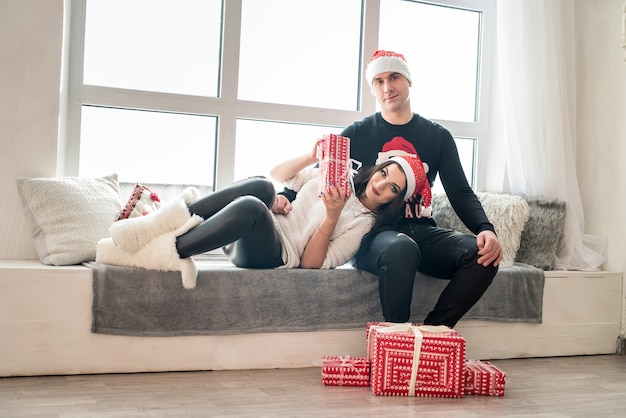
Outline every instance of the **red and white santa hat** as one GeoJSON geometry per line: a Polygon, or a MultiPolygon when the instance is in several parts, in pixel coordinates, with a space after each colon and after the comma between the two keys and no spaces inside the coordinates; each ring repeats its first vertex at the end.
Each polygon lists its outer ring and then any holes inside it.
{"type": "Polygon", "coordinates": [[[372,55],[365,72],[366,79],[371,88],[373,79],[379,74],[386,72],[394,72],[402,75],[411,83],[412,81],[407,62],[403,55],[392,51],[378,50],[372,55]]]}
{"type": "Polygon", "coordinates": [[[400,165],[406,176],[407,184],[404,200],[407,201],[419,194],[422,198],[421,204],[426,208],[430,207],[432,200],[432,194],[422,161],[417,155],[403,155],[401,156],[395,156],[390,158],[389,161],[393,161],[400,165]]]}

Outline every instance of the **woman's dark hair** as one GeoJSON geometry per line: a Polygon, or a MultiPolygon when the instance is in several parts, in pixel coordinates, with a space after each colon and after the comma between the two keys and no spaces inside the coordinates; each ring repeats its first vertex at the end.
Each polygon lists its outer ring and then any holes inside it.
{"type": "MultiPolygon", "coordinates": [[[[380,232],[394,228],[398,223],[402,217],[402,209],[404,205],[404,197],[406,185],[391,202],[382,205],[375,211],[375,221],[372,227],[362,240],[356,256],[357,261],[362,254],[369,245],[374,236],[380,232]]],[[[360,169],[358,173],[354,176],[354,181],[355,195],[360,196],[365,193],[367,185],[371,177],[377,172],[391,164],[398,164],[392,161],[387,161],[377,165],[360,169]]]]}

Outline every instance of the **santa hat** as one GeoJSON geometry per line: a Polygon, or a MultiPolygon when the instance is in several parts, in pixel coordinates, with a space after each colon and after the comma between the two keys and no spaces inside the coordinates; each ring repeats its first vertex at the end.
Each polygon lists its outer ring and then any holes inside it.
{"type": "Polygon", "coordinates": [[[377,50],[370,59],[365,72],[365,77],[371,88],[373,79],[379,74],[386,72],[393,72],[401,74],[411,83],[412,81],[409,69],[405,57],[401,54],[391,51],[377,50]]]}
{"type": "Polygon", "coordinates": [[[390,158],[394,156],[409,155],[417,155],[417,152],[413,144],[408,141],[401,136],[397,136],[383,145],[381,152],[378,153],[377,159],[375,163],[377,165],[388,160],[390,158]]]}
{"type": "Polygon", "coordinates": [[[400,165],[406,176],[407,185],[404,200],[407,201],[420,194],[422,198],[422,205],[426,208],[430,207],[432,200],[432,194],[421,159],[416,155],[404,155],[402,156],[395,156],[390,158],[389,161],[393,161],[400,165]]]}
{"type": "MultiPolygon", "coordinates": [[[[401,136],[396,136],[382,146],[382,152],[388,152],[396,150],[399,151],[403,151],[407,154],[412,154],[416,156],[417,152],[413,144],[401,136]]],[[[405,155],[403,154],[397,154],[400,155],[405,155]]]]}

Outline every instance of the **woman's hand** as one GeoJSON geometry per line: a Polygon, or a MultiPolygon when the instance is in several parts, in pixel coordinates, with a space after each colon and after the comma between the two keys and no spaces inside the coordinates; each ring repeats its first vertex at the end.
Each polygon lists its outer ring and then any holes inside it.
{"type": "Polygon", "coordinates": [[[314,161],[319,161],[319,158],[317,158],[322,156],[320,154],[318,157],[318,152],[320,145],[320,143],[324,141],[324,139],[319,138],[317,138],[310,153],[310,158],[316,160],[314,161]]]}
{"type": "Polygon", "coordinates": [[[273,213],[277,214],[288,215],[291,210],[291,202],[283,195],[276,195],[271,209],[273,213]]]}
{"type": "Polygon", "coordinates": [[[326,216],[311,237],[300,259],[300,268],[318,268],[322,267],[327,254],[332,235],[337,224],[342,211],[346,203],[346,193],[343,189],[333,185],[329,185],[322,192],[320,196],[326,208],[326,216]]]}
{"type": "Polygon", "coordinates": [[[323,201],[326,208],[327,216],[329,216],[338,218],[346,202],[346,193],[344,189],[333,185],[329,185],[324,188],[320,197],[323,201]]]}

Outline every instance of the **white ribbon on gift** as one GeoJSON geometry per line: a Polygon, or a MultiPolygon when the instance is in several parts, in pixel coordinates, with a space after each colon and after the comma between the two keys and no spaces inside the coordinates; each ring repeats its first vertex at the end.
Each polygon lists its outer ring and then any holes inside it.
{"type": "Polygon", "coordinates": [[[339,367],[341,371],[340,373],[340,377],[339,379],[342,384],[344,379],[344,374],[346,369],[354,371],[359,375],[363,374],[357,369],[355,365],[352,361],[354,358],[349,355],[345,355],[347,356],[338,356],[339,363],[340,363],[339,367]]]}
{"type": "Polygon", "coordinates": [[[419,366],[423,336],[422,331],[432,333],[450,332],[452,328],[442,325],[437,326],[431,325],[427,325],[417,326],[410,323],[401,323],[388,326],[386,325],[375,325],[370,328],[370,336],[372,330],[382,333],[407,332],[411,332],[415,335],[413,358],[410,383],[408,396],[415,396],[417,375],[419,366]]]}
{"type": "Polygon", "coordinates": [[[358,171],[362,166],[362,162],[358,161],[354,159],[348,159],[347,164],[348,164],[347,171],[349,178],[349,182],[353,193],[355,193],[354,177],[358,172],[358,171]]]}

